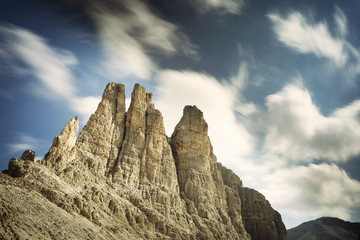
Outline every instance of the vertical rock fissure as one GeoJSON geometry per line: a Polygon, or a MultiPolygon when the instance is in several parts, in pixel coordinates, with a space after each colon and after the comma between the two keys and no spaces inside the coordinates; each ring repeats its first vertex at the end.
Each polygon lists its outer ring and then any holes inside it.
{"type": "MultiPolygon", "coordinates": [[[[120,163],[121,162],[120,157],[122,153],[125,138],[127,131],[127,129],[125,125],[124,127],[122,141],[122,143],[118,149],[118,152],[113,166],[110,166],[108,167],[112,169],[109,169],[107,177],[113,177],[115,171],[116,165],[117,167],[120,163]]],[[[128,121],[127,120],[127,113],[125,112],[124,118],[124,122],[128,121]]]]}
{"type": "MultiPolygon", "coordinates": [[[[118,102],[117,104],[118,93],[118,89],[116,89],[116,97],[114,103],[114,109],[112,113],[111,125],[113,128],[113,130],[111,136],[111,140],[110,145],[113,146],[114,144],[114,139],[113,137],[115,133],[116,129],[115,122],[116,118],[117,108],[118,102]]],[[[113,166],[109,166],[111,165],[111,161],[113,149],[113,147],[111,147],[109,157],[107,161],[105,176],[108,177],[110,173],[112,170],[113,166]]],[[[120,148],[116,158],[116,160],[119,154],[120,150],[120,148]]]]}
{"type": "MultiPolygon", "coordinates": [[[[125,102],[125,90],[123,85],[115,84],[110,86],[114,92],[112,96],[109,100],[111,101],[110,105],[112,106],[111,118],[110,127],[110,150],[109,155],[107,161],[105,175],[107,178],[112,173],[115,165],[116,165],[119,155],[121,151],[122,144],[124,140],[125,125],[124,122],[126,121],[125,102]]],[[[110,88],[109,91],[110,93],[110,88]]]]}
{"type": "Polygon", "coordinates": [[[148,130],[147,124],[148,118],[148,113],[146,108],[145,115],[145,135],[144,133],[145,140],[145,144],[143,149],[142,150],[140,160],[140,169],[139,173],[140,177],[140,182],[144,181],[145,175],[146,156],[146,149],[148,145],[149,138],[148,135],[149,135],[148,130]]]}

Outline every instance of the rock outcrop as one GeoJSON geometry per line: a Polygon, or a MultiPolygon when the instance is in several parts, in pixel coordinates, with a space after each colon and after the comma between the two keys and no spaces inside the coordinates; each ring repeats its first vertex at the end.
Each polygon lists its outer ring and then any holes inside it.
{"type": "Polygon", "coordinates": [[[9,161],[9,169],[0,174],[0,239],[170,239],[251,239],[286,239],[286,231],[282,224],[280,215],[273,210],[264,197],[243,187],[240,179],[231,171],[218,164],[207,133],[208,127],[201,111],[194,106],[186,106],[182,117],[170,139],[166,136],[162,116],[152,103],[152,95],[141,86],[136,84],[132,93],[131,104],[127,112],[125,104],[125,87],[121,84],[109,82],[96,111],[78,135],[79,122],[77,117],[71,120],[59,135],[54,138],[51,148],[42,160],[34,162],[35,153],[27,150],[20,159],[14,158],[9,161]],[[259,227],[264,228],[261,233],[253,232],[259,227]],[[257,208],[258,201],[261,207],[257,208]]]}
{"type": "Polygon", "coordinates": [[[274,240],[272,239],[287,240],[287,232],[285,226],[282,221],[281,216],[278,212],[273,209],[270,204],[261,193],[253,189],[244,187],[243,186],[242,182],[238,176],[236,176],[234,172],[218,163],[219,168],[221,172],[224,183],[229,187],[235,190],[238,194],[239,198],[241,201],[241,208],[243,221],[247,232],[251,235],[251,239],[266,240],[274,240]]]}
{"type": "Polygon", "coordinates": [[[342,220],[338,218],[330,217],[322,217],[315,220],[306,222],[294,228],[288,230],[290,240],[304,240],[308,239],[317,240],[326,240],[330,239],[335,240],[340,240],[344,239],[349,240],[360,240],[360,222],[349,222],[342,220]]]}
{"type": "Polygon", "coordinates": [[[20,158],[22,160],[26,161],[26,160],[34,162],[35,156],[35,152],[31,150],[27,149],[29,150],[25,150],[20,158]]]}
{"type": "Polygon", "coordinates": [[[228,196],[219,170],[218,170],[216,158],[213,152],[208,133],[208,126],[203,117],[203,113],[195,106],[185,106],[183,116],[177,125],[171,138],[171,144],[176,164],[180,189],[182,198],[185,200],[188,212],[192,217],[197,227],[200,231],[197,237],[200,239],[236,239],[240,234],[244,239],[248,238],[247,234],[242,224],[240,207],[238,210],[238,214],[234,216],[230,210],[234,207],[228,196]]]}
{"type": "Polygon", "coordinates": [[[273,209],[270,204],[261,193],[253,189],[244,187],[239,189],[239,195],[241,200],[243,217],[246,229],[251,236],[252,239],[256,239],[269,240],[276,239],[283,240],[287,239],[287,234],[285,226],[282,221],[281,216],[278,212],[273,209]]]}

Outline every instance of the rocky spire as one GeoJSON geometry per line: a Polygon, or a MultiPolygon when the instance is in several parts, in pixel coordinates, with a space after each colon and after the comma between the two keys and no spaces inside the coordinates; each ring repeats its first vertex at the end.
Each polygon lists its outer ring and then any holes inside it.
{"type": "MultiPolygon", "coordinates": [[[[215,167],[216,159],[212,151],[212,147],[208,135],[208,126],[203,117],[203,113],[195,106],[186,106],[184,109],[182,118],[175,128],[171,138],[171,144],[176,163],[178,178],[180,189],[191,203],[188,204],[189,210],[195,212],[204,217],[208,214],[209,208],[210,207],[203,203],[208,203],[212,205],[221,205],[223,198],[217,198],[218,193],[215,184],[218,183],[222,184],[222,180],[217,174],[215,167]]],[[[220,189],[220,196],[222,194],[220,189]]]]}
{"type": "Polygon", "coordinates": [[[48,153],[44,157],[41,163],[51,167],[56,171],[61,171],[66,165],[74,160],[76,152],[76,149],[74,148],[79,128],[79,122],[78,117],[74,117],[76,118],[71,119],[69,123],[66,124],[64,128],[59,135],[54,137],[52,145],[48,153]]]}
{"type": "Polygon", "coordinates": [[[245,230],[241,220],[241,206],[240,199],[236,196],[231,195],[231,191],[228,193],[223,182],[220,171],[218,170],[217,163],[208,134],[208,126],[204,119],[203,114],[196,106],[186,106],[183,111],[183,115],[180,121],[177,125],[171,138],[171,144],[176,164],[181,195],[187,204],[188,212],[194,217],[194,221],[201,232],[198,237],[207,239],[214,238],[235,239],[239,237],[244,240],[249,238],[245,230]],[[228,213],[236,213],[232,208],[237,207],[238,214],[234,215],[237,219],[232,219],[228,213]]]}
{"type": "MultiPolygon", "coordinates": [[[[113,182],[118,183],[132,185],[142,188],[148,184],[162,188],[168,189],[170,192],[179,193],[175,164],[165,131],[161,113],[156,109],[152,103],[152,93],[146,93],[145,88],[136,83],[132,92],[131,103],[127,113],[126,124],[126,131],[119,155],[115,166],[113,170],[113,182]]],[[[150,196],[157,199],[157,194],[150,196]]],[[[149,189],[144,191],[150,191],[149,189]]]]}
{"type": "MultiPolygon", "coordinates": [[[[201,111],[195,106],[186,106],[181,119],[175,129],[170,141],[166,135],[162,115],[152,103],[152,94],[146,92],[145,88],[136,83],[132,93],[130,106],[127,113],[125,107],[125,86],[118,83],[108,83],[96,111],[90,118],[76,140],[80,122],[76,117],[66,124],[60,135],[55,137],[51,148],[40,163],[31,161],[35,154],[27,150],[20,159],[14,158],[10,160],[6,178],[0,172],[0,196],[10,195],[5,199],[0,197],[0,205],[12,210],[13,203],[9,199],[19,199],[16,212],[23,211],[23,205],[30,206],[47,219],[39,223],[46,223],[53,220],[53,214],[47,212],[36,203],[23,201],[19,194],[27,195],[26,191],[35,191],[37,201],[46,203],[50,201],[62,211],[63,217],[56,220],[56,226],[62,226],[63,222],[75,222],[79,227],[67,238],[112,239],[125,238],[134,239],[251,239],[261,239],[265,236],[272,236],[267,239],[286,239],[286,231],[282,223],[280,215],[274,211],[264,197],[255,191],[243,188],[241,180],[230,170],[217,163],[208,134],[208,126],[201,111]],[[3,187],[4,182],[10,182],[9,186],[20,186],[21,188],[3,187]],[[80,229],[101,229],[93,233],[80,229]],[[19,178],[16,182],[11,177],[19,178]],[[244,227],[243,219],[246,225],[247,232],[244,227]]],[[[44,238],[43,232],[39,232],[36,224],[31,225],[35,215],[29,212],[30,224],[25,226],[32,231],[28,238],[44,238]]],[[[17,228],[23,220],[7,221],[13,224],[7,238],[25,233],[17,228]]],[[[58,229],[46,224],[41,227],[52,236],[57,236],[58,229]]],[[[0,216],[0,239],[2,225],[0,216]]]]}
{"type": "Polygon", "coordinates": [[[127,184],[138,184],[140,180],[140,167],[142,160],[145,147],[146,116],[146,112],[152,100],[152,94],[147,94],[145,88],[137,84],[134,87],[131,98],[131,103],[127,113],[126,126],[126,131],[120,153],[113,171],[113,182],[123,182],[127,184]]]}
{"type": "Polygon", "coordinates": [[[125,89],[124,85],[117,83],[109,83],[106,87],[101,100],[96,111],[90,118],[79,135],[76,145],[78,152],[79,158],[87,161],[88,167],[95,173],[99,175],[107,175],[115,163],[122,145],[125,131],[126,112],[125,107],[125,89]]]}

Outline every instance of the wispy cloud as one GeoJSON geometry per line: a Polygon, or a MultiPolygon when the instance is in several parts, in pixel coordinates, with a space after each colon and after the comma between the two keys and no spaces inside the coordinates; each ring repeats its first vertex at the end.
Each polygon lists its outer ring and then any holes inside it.
{"type": "MultiPolygon", "coordinates": [[[[42,97],[53,100],[65,102],[74,113],[81,115],[82,121],[87,120],[90,115],[95,109],[98,103],[95,101],[101,98],[97,97],[78,97],[72,69],[79,61],[71,52],[51,47],[45,39],[30,31],[13,25],[0,27],[0,35],[4,38],[3,42],[5,51],[14,58],[23,63],[27,66],[28,74],[32,74],[38,81],[31,84],[34,88],[33,90],[42,97]]],[[[14,70],[19,69],[15,67],[14,70]]],[[[6,61],[8,59],[2,59],[6,61]]]]}
{"type": "Polygon", "coordinates": [[[288,46],[301,53],[308,54],[313,54],[318,57],[326,58],[334,62],[336,66],[340,67],[344,66],[348,58],[348,54],[345,48],[346,43],[343,38],[346,33],[346,20],[345,16],[340,9],[337,8],[335,15],[337,31],[341,34],[337,37],[332,34],[326,21],[318,22],[311,21],[299,12],[294,11],[284,18],[275,13],[268,14],[269,19],[273,22],[275,32],[279,41],[288,46]]]}
{"type": "Polygon", "coordinates": [[[240,14],[242,9],[245,5],[245,1],[243,0],[196,0],[194,1],[190,1],[195,7],[199,12],[204,13],[213,12],[217,12],[221,14],[240,14]]]}
{"type": "Polygon", "coordinates": [[[347,36],[348,32],[347,19],[343,11],[337,6],[335,6],[335,11],[333,15],[333,17],[335,21],[336,27],[335,29],[338,35],[343,38],[347,36]]]}
{"type": "Polygon", "coordinates": [[[25,133],[17,133],[14,142],[7,144],[8,149],[10,154],[14,154],[22,152],[27,149],[35,150],[39,145],[41,141],[25,133]]]}
{"type": "Polygon", "coordinates": [[[294,11],[283,17],[276,13],[272,12],[268,14],[268,18],[272,21],[274,31],[279,41],[298,52],[304,54],[313,54],[319,58],[323,58],[328,60],[336,66],[340,70],[344,80],[351,80],[348,82],[352,83],[360,73],[360,53],[357,47],[352,44],[348,35],[348,23],[347,18],[343,11],[337,5],[333,14],[333,21],[332,28],[329,22],[324,20],[319,22],[315,21],[313,16],[309,15],[307,16],[297,11],[294,11]]]}
{"type": "Polygon", "coordinates": [[[36,84],[38,93],[40,92],[47,97],[52,98],[56,97],[65,98],[72,97],[75,93],[75,88],[73,85],[73,79],[70,67],[78,63],[76,59],[71,53],[58,51],[50,47],[44,39],[33,33],[25,29],[14,26],[0,28],[1,35],[7,37],[6,47],[20,59],[30,68],[32,72],[40,82],[40,84],[36,84]]]}
{"type": "Polygon", "coordinates": [[[155,53],[164,57],[172,56],[176,54],[182,54],[194,59],[198,59],[198,55],[196,47],[184,33],[175,25],[159,17],[151,11],[149,7],[144,2],[137,0],[124,0],[122,1],[113,1],[110,8],[104,4],[96,5],[92,10],[91,15],[94,19],[98,27],[98,32],[106,57],[105,67],[111,72],[114,77],[122,78],[129,76],[133,76],[145,80],[149,79],[152,73],[158,69],[158,67],[151,56],[155,53]]]}
{"type": "Polygon", "coordinates": [[[109,72],[112,77],[118,78],[122,78],[130,76],[134,76],[141,79],[148,79],[157,67],[145,53],[141,44],[124,30],[122,25],[124,23],[121,18],[115,15],[103,14],[99,14],[97,18],[98,22],[99,34],[106,57],[105,67],[109,72]]]}

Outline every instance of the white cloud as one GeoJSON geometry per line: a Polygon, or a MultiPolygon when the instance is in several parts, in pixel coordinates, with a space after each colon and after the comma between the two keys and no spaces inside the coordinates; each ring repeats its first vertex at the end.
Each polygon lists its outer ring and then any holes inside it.
{"type": "Polygon", "coordinates": [[[25,29],[13,26],[14,27],[1,27],[0,30],[1,34],[7,37],[7,46],[11,52],[15,54],[31,69],[33,73],[41,83],[36,85],[42,87],[39,92],[47,92],[46,97],[54,98],[55,97],[65,98],[73,96],[75,93],[75,89],[73,85],[73,79],[70,67],[77,63],[76,59],[72,54],[63,52],[61,53],[56,51],[48,45],[44,39],[25,29]]]}
{"type": "MultiPolygon", "coordinates": [[[[82,121],[87,120],[92,110],[96,109],[95,107],[99,101],[100,97],[78,97],[73,74],[71,67],[77,64],[78,60],[71,52],[64,50],[52,48],[45,39],[28,30],[15,26],[9,26],[7,27],[0,27],[0,33],[4,39],[2,43],[6,49],[7,54],[11,55],[25,64],[28,67],[27,74],[31,74],[39,81],[31,84],[36,93],[45,98],[64,102],[72,110],[77,114],[79,114],[82,121]]],[[[27,144],[21,144],[17,147],[22,149],[26,148],[27,144]]],[[[15,66],[14,69],[23,72],[23,69],[15,66]]],[[[11,58],[12,64],[17,61],[11,58]]],[[[2,59],[5,61],[9,60],[8,58],[2,59]]],[[[16,149],[15,145],[11,148],[16,149]]]]}
{"type": "Polygon", "coordinates": [[[155,102],[156,106],[164,115],[164,122],[167,133],[171,134],[175,126],[181,118],[182,112],[185,105],[195,105],[203,111],[205,119],[209,126],[209,135],[214,147],[214,152],[220,161],[229,167],[233,167],[237,165],[240,159],[251,152],[253,141],[252,137],[248,132],[244,124],[240,123],[237,119],[234,112],[234,107],[238,104],[236,94],[230,87],[220,83],[214,78],[208,75],[189,71],[181,71],[165,70],[158,73],[156,79],[158,84],[155,102]]]}
{"type": "Polygon", "coordinates": [[[341,34],[340,38],[333,37],[326,21],[315,23],[307,19],[299,12],[293,12],[288,15],[287,18],[283,18],[277,14],[273,13],[268,14],[269,19],[273,22],[275,32],[279,40],[287,46],[292,48],[301,53],[307,54],[311,53],[318,57],[328,58],[332,61],[339,67],[343,67],[348,59],[348,54],[345,48],[346,43],[342,37],[346,32],[346,19],[341,10],[337,10],[335,16],[338,30],[341,34]]]}
{"type": "Polygon", "coordinates": [[[98,21],[99,35],[107,58],[105,64],[106,69],[109,70],[112,77],[121,78],[127,77],[132,75],[141,79],[148,79],[153,71],[157,68],[152,62],[150,58],[145,54],[142,45],[135,39],[123,30],[124,22],[118,16],[104,15],[100,15],[97,17],[98,21]]]}
{"type": "Polygon", "coordinates": [[[18,133],[16,136],[15,142],[7,144],[9,151],[12,154],[23,152],[24,150],[29,149],[34,150],[40,143],[41,142],[37,139],[27,134],[23,133],[18,133]]]}
{"type": "Polygon", "coordinates": [[[286,169],[281,169],[269,174],[263,175],[261,178],[264,184],[259,190],[267,197],[275,209],[281,210],[282,214],[291,216],[299,219],[310,218],[315,218],[323,216],[329,216],[338,217],[345,220],[350,220],[351,213],[352,209],[360,206],[360,182],[348,176],[346,172],[333,164],[318,164],[320,165],[311,164],[308,166],[298,166],[286,169]]]}
{"type": "Polygon", "coordinates": [[[195,50],[196,47],[192,44],[187,36],[182,32],[181,32],[177,26],[171,23],[160,18],[153,13],[151,11],[147,5],[140,1],[130,0],[132,1],[125,1],[127,7],[133,14],[125,16],[122,20],[122,22],[126,16],[127,24],[126,29],[128,33],[134,30],[135,28],[140,30],[137,37],[140,42],[147,46],[155,48],[156,51],[161,51],[163,54],[168,55],[177,54],[175,53],[181,52],[189,56],[197,57],[197,54],[195,50]]]}
{"type": "Polygon", "coordinates": [[[195,4],[196,8],[199,12],[205,13],[213,11],[217,11],[224,14],[240,14],[242,9],[245,5],[245,1],[243,0],[195,0],[190,3],[195,4]]]}
{"type": "Polygon", "coordinates": [[[346,37],[346,36],[348,32],[347,23],[347,19],[344,13],[340,8],[336,6],[335,8],[335,12],[333,16],[335,21],[337,33],[342,37],[346,37]]]}
{"type": "Polygon", "coordinates": [[[234,76],[230,79],[231,85],[230,87],[234,88],[237,91],[243,88],[247,83],[247,81],[249,77],[248,66],[246,62],[242,62],[240,65],[236,76],[234,76]]]}
{"type": "Polygon", "coordinates": [[[88,120],[91,114],[93,114],[96,110],[98,105],[101,100],[101,96],[93,97],[95,96],[90,96],[86,97],[75,97],[70,100],[70,104],[69,105],[72,110],[76,113],[80,115],[81,115],[81,123],[85,124],[88,120]]]}
{"type": "Polygon", "coordinates": [[[281,91],[266,98],[267,113],[264,115],[265,121],[266,135],[264,149],[268,155],[272,155],[296,162],[299,161],[310,162],[314,159],[327,159],[335,162],[346,161],[350,157],[360,154],[360,121],[359,117],[360,113],[360,101],[355,101],[347,106],[336,110],[328,117],[323,116],[313,102],[309,91],[303,87],[295,84],[287,84],[281,91]]]}
{"type": "Polygon", "coordinates": [[[153,53],[169,56],[181,53],[195,59],[198,59],[196,48],[185,34],[179,30],[177,26],[160,18],[153,13],[145,3],[137,0],[127,1],[113,2],[111,10],[104,6],[99,6],[94,10],[92,14],[98,26],[99,35],[107,58],[105,64],[106,67],[114,77],[122,78],[132,76],[145,80],[149,79],[152,73],[158,68],[150,56],[153,53]],[[119,10],[124,8],[128,11],[119,10]]]}

